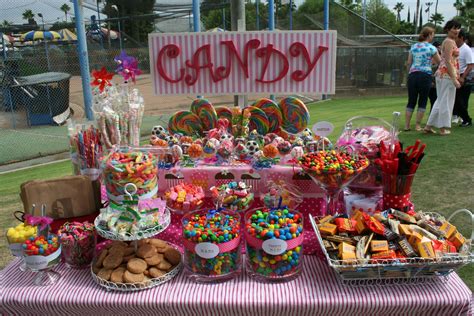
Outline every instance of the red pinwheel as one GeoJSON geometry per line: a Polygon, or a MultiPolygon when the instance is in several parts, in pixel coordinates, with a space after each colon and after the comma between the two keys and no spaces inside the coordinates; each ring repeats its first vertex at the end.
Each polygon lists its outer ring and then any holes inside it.
{"type": "Polygon", "coordinates": [[[96,86],[98,87],[100,92],[103,92],[105,86],[112,86],[112,85],[111,81],[114,75],[113,73],[108,73],[105,67],[102,67],[100,71],[94,70],[92,71],[92,75],[94,79],[91,84],[92,86],[96,86]]]}

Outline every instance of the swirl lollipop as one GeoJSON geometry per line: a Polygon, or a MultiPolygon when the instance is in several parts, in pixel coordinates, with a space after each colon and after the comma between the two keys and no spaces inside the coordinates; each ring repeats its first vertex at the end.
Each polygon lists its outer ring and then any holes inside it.
{"type": "Polygon", "coordinates": [[[199,117],[201,121],[204,130],[207,131],[215,128],[216,123],[217,119],[217,114],[215,109],[211,103],[206,99],[195,99],[191,105],[191,111],[199,117]]]}
{"type": "Polygon", "coordinates": [[[226,118],[230,123],[232,120],[232,111],[227,107],[219,107],[215,108],[215,109],[218,118],[226,118]]]}
{"type": "Polygon", "coordinates": [[[282,113],[283,120],[282,127],[285,131],[289,133],[294,134],[298,133],[302,131],[307,127],[309,120],[309,114],[308,110],[306,106],[300,99],[293,97],[289,97],[282,99],[279,103],[282,113]]]}
{"type": "Polygon", "coordinates": [[[264,135],[268,133],[270,127],[270,123],[268,118],[264,111],[256,107],[252,106],[249,106],[244,109],[248,110],[251,115],[250,117],[249,124],[249,131],[256,130],[260,135],[264,135]]]}
{"type": "Polygon", "coordinates": [[[177,111],[174,115],[170,117],[168,125],[170,132],[174,134],[178,133],[191,136],[198,134],[202,134],[202,130],[203,131],[201,122],[198,116],[193,113],[189,111],[177,111]]]}
{"type": "Polygon", "coordinates": [[[269,99],[265,98],[261,98],[261,99],[256,100],[252,105],[264,111],[268,118],[270,123],[269,132],[275,132],[279,128],[282,123],[283,119],[281,110],[279,105],[273,101],[269,99]]]}

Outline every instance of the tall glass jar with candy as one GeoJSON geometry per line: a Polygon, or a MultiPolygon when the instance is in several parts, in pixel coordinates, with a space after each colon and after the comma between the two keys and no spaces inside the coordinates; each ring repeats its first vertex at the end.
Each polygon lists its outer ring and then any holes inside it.
{"type": "Polygon", "coordinates": [[[150,152],[143,151],[125,147],[126,148],[116,148],[108,155],[104,161],[104,179],[105,185],[109,199],[116,201],[122,201],[125,195],[125,186],[130,183],[134,184],[137,188],[137,193],[140,199],[149,199],[154,197],[158,191],[157,170],[157,156],[150,152]]]}
{"type": "Polygon", "coordinates": [[[198,282],[220,282],[230,280],[240,273],[241,269],[240,226],[240,217],[237,213],[221,210],[199,210],[185,215],[182,221],[183,227],[184,261],[185,268],[190,278],[198,282]]]}
{"type": "Polygon", "coordinates": [[[246,213],[245,218],[246,262],[246,268],[249,274],[256,279],[265,282],[275,282],[288,281],[297,277],[301,272],[303,264],[303,217],[299,212],[283,207],[272,209],[265,208],[250,210],[246,213]]]}

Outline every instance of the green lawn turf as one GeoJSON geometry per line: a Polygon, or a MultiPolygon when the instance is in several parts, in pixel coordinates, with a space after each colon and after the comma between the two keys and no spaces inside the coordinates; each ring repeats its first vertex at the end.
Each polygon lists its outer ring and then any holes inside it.
{"type": "MultiPolygon", "coordinates": [[[[417,173],[413,189],[413,200],[418,210],[431,211],[436,211],[446,216],[458,209],[463,208],[474,210],[474,189],[473,185],[474,175],[474,127],[470,128],[453,127],[451,136],[425,135],[418,132],[402,132],[399,137],[405,146],[411,145],[418,139],[427,144],[426,155],[417,173]]],[[[309,106],[312,123],[323,120],[332,122],[335,126],[335,132],[329,137],[333,140],[339,136],[347,119],[359,115],[370,116],[382,118],[390,122],[393,111],[399,111],[403,113],[406,102],[405,97],[385,97],[383,98],[373,98],[341,99],[317,103],[309,106]]],[[[11,212],[21,209],[19,195],[19,187],[22,182],[33,179],[46,179],[71,174],[71,169],[69,162],[61,162],[5,174],[0,176],[0,193],[2,197],[0,204],[0,234],[4,236],[6,228],[16,223],[11,212]]],[[[470,224],[467,217],[460,216],[453,222],[466,237],[470,236],[470,224]]],[[[4,267],[12,258],[8,253],[5,238],[0,238],[0,267],[4,267]]],[[[460,269],[460,275],[472,290],[474,286],[473,265],[460,269]]],[[[403,116],[399,125],[403,127],[403,116]]]]}

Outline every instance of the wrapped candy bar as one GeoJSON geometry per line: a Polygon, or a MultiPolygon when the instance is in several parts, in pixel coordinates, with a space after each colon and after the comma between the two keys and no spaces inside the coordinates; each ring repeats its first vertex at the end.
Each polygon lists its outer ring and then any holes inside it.
{"type": "Polygon", "coordinates": [[[430,215],[421,212],[408,214],[392,209],[384,212],[377,212],[372,216],[360,210],[355,210],[350,218],[338,216],[327,216],[321,219],[320,223],[315,226],[318,230],[328,254],[338,260],[342,260],[346,264],[359,264],[372,263],[377,264],[391,262],[395,263],[422,258],[424,262],[443,262],[443,259],[449,260],[452,256],[466,255],[470,252],[465,245],[470,245],[470,241],[466,240],[457,230],[455,226],[440,217],[434,218],[430,215]]]}

